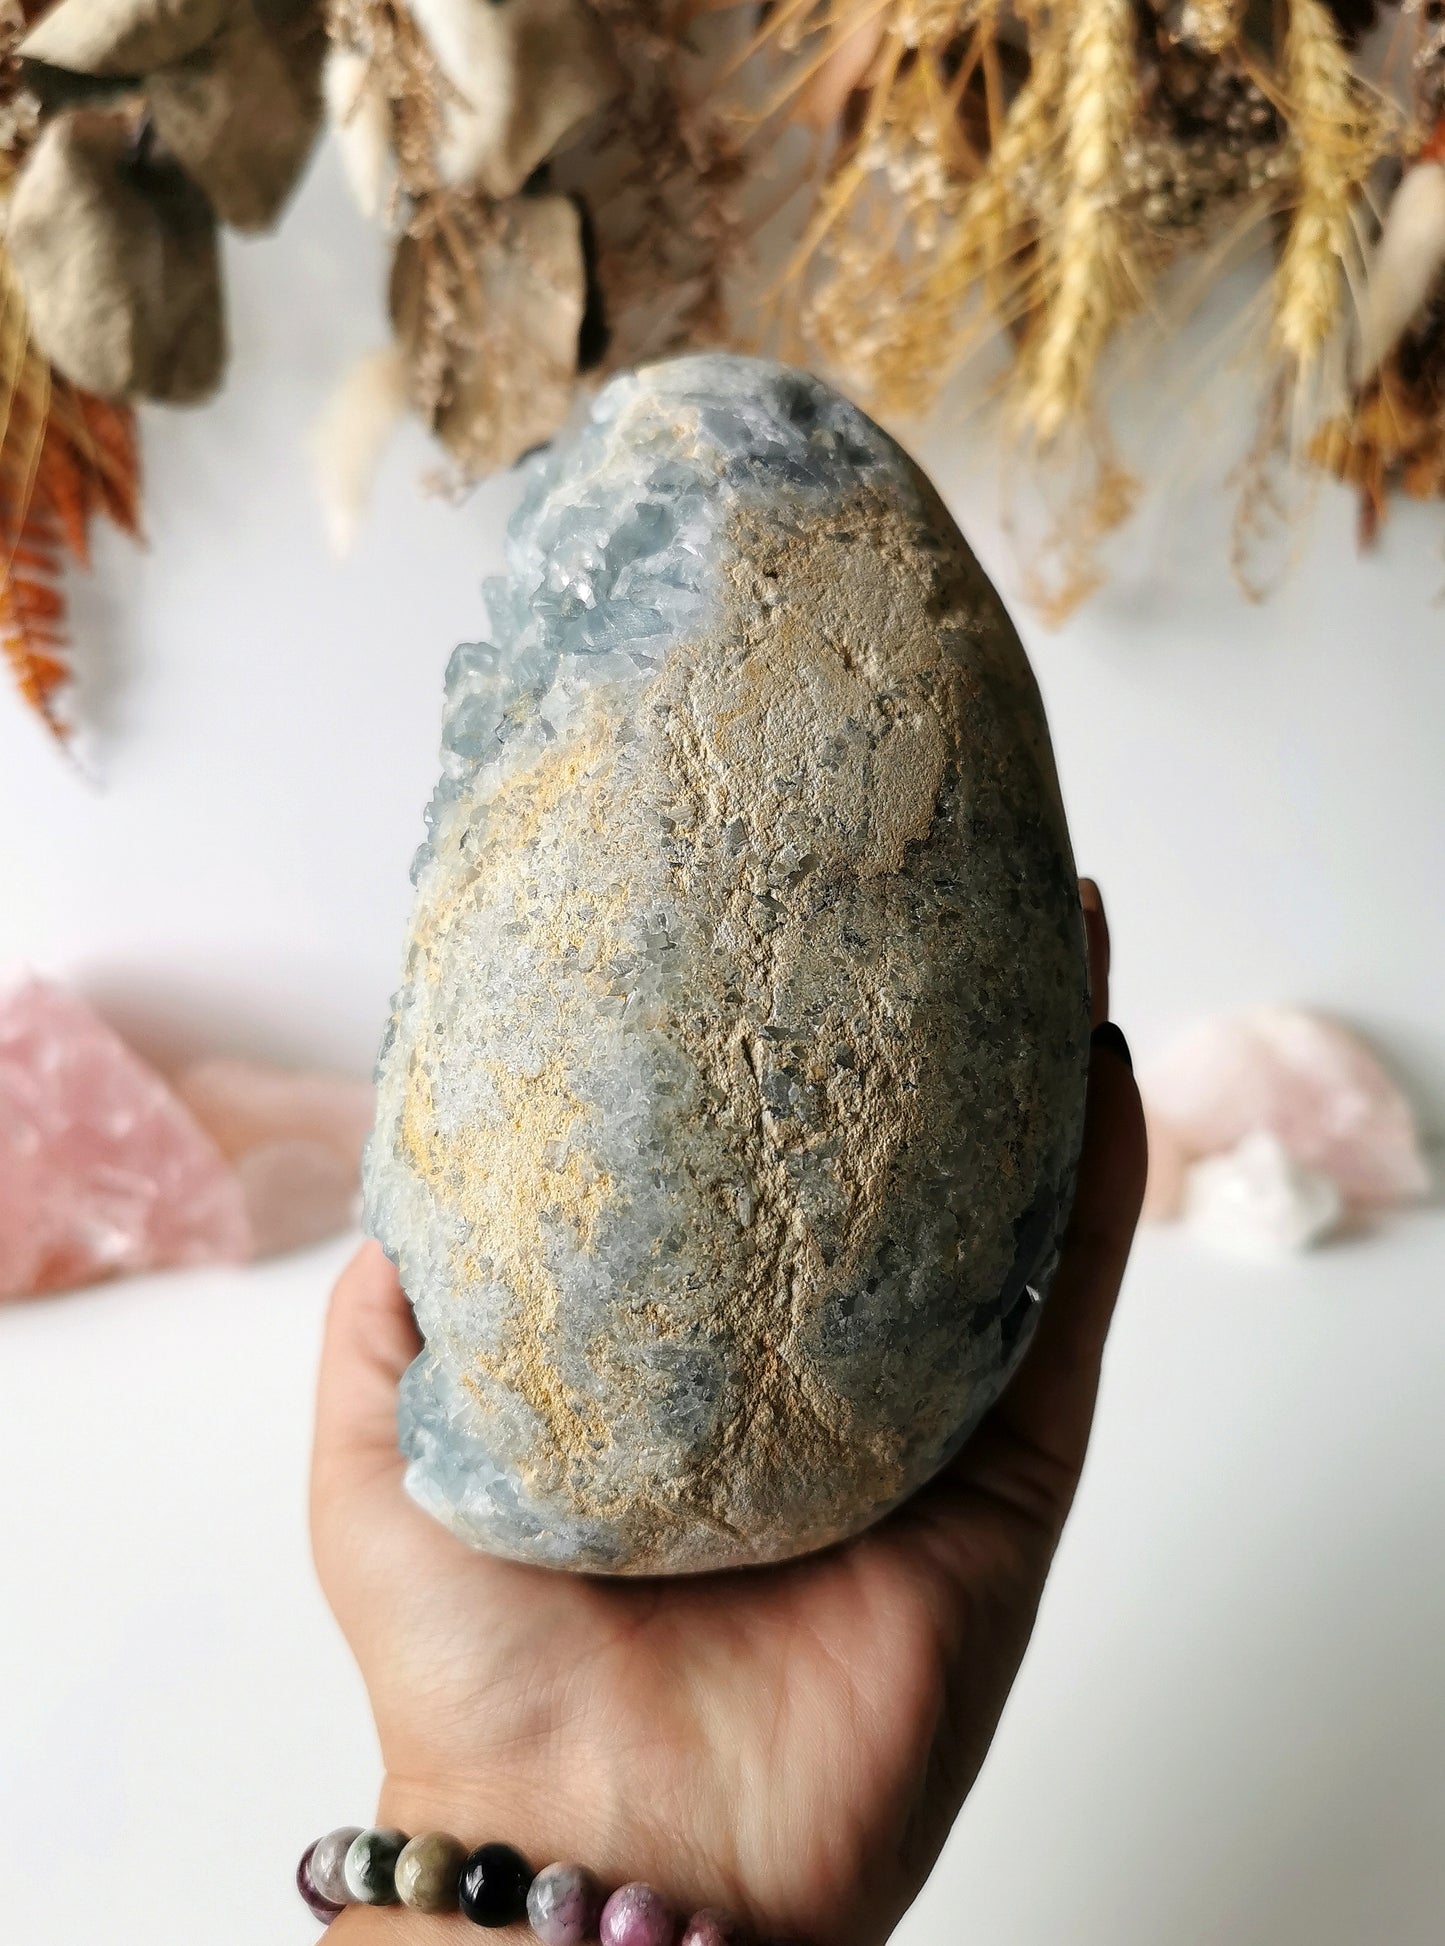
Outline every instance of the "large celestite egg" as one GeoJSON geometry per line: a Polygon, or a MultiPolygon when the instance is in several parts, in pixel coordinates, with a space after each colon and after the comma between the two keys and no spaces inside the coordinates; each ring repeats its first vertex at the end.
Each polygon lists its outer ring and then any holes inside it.
{"type": "Polygon", "coordinates": [[[1013,625],[937,496],[902,450],[817,379],[770,363],[704,355],[613,380],[574,445],[537,463],[509,536],[509,577],[488,587],[492,641],[459,649],[449,669],[444,768],[422,854],[406,972],[380,1062],[378,1119],[366,1168],[369,1225],[398,1264],[427,1342],[403,1385],[401,1432],[415,1498],[475,1545],[519,1558],[588,1570],[664,1574],[779,1559],[859,1531],[936,1472],[995,1398],[1027,1343],[1052,1270],[1080,1148],[1088,1032],[1083,934],[1073,864],[1039,697],[1013,625]]]}

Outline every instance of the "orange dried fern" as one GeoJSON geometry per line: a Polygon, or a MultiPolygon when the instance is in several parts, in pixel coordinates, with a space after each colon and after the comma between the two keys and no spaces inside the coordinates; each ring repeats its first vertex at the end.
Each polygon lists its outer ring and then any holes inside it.
{"type": "Polygon", "coordinates": [[[68,741],[70,728],[60,711],[60,696],[70,679],[62,576],[68,559],[88,566],[91,521],[101,513],[130,535],[139,532],[139,472],[134,418],[130,409],[89,395],[53,372],[30,341],[18,292],[4,265],[0,270],[0,386],[3,390],[3,417],[0,421],[0,650],[20,697],[41,717],[57,740],[68,741]]]}

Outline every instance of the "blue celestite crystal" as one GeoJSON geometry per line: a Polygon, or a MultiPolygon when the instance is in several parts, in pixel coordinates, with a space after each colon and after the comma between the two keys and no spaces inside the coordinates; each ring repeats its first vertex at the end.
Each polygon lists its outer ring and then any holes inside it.
{"type": "Polygon", "coordinates": [[[1076,883],[1042,712],[1018,636],[928,482],[876,425],[815,379],[772,363],[705,355],[614,379],[574,445],[536,461],[509,533],[507,579],[487,585],[491,640],[458,648],[448,669],[442,779],[429,811],[406,974],[380,1061],[378,1119],[365,1164],[368,1223],[398,1264],[427,1342],[404,1384],[400,1431],[414,1497],[474,1544],[521,1558],[607,1572],[677,1572],[781,1558],[858,1531],[937,1470],[997,1394],[1028,1340],[1066,1215],[1082,1130],[1088,1001],[1076,883]]]}

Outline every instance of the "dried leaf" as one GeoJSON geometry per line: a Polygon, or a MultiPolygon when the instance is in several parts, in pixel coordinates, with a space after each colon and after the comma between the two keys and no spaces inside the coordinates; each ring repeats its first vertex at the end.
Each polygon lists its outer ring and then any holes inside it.
{"type": "Polygon", "coordinates": [[[30,340],[21,300],[6,256],[0,251],[0,522],[0,649],[19,694],[63,743],[71,732],[60,711],[60,695],[69,681],[62,574],[67,558],[88,563],[90,522],[101,513],[129,534],[138,532],[139,479],[134,417],[128,408],[93,397],[51,371],[30,340]]]}

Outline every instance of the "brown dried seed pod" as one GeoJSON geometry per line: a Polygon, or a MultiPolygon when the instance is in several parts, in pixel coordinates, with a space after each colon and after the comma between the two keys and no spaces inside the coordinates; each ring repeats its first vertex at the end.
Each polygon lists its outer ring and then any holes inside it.
{"type": "Polygon", "coordinates": [[[158,137],[208,196],[222,221],[245,232],[267,229],[275,222],[296,184],[321,124],[320,68],[325,38],[308,20],[272,31],[248,4],[235,8],[211,42],[192,58],[149,75],[144,87],[158,137]]]}
{"type": "Polygon", "coordinates": [[[412,402],[466,473],[475,478],[509,464],[555,435],[570,409],[587,298],[587,279],[578,209],[567,196],[518,197],[490,210],[459,197],[445,198],[420,213],[421,231],[400,239],[391,280],[391,309],[397,337],[410,365],[412,402]]]}
{"type": "Polygon", "coordinates": [[[227,0],[64,0],[47,10],[21,43],[21,58],[80,74],[101,77],[135,77],[186,58],[207,43],[219,30],[228,13],[227,0]]]}
{"type": "Polygon", "coordinates": [[[16,180],[6,241],[37,344],[63,377],[107,399],[143,397],[188,404],[209,396],[218,386],[226,360],[215,217],[203,194],[176,165],[137,153],[135,115],[78,109],[56,118],[45,128],[16,180]]]}

